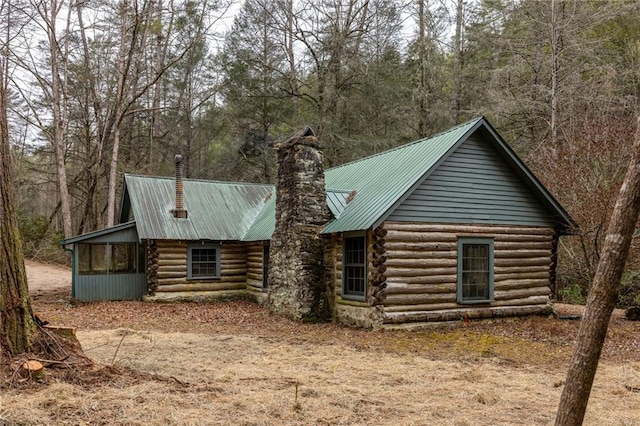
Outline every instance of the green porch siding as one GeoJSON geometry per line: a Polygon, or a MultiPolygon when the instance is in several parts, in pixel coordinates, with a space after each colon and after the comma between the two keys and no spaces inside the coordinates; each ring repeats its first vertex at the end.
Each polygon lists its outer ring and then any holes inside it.
{"type": "Polygon", "coordinates": [[[146,274],[142,273],[124,274],[80,275],[76,276],[76,285],[74,297],[79,300],[87,302],[109,300],[132,300],[141,299],[147,292],[146,274]]]}
{"type": "Polygon", "coordinates": [[[553,222],[548,212],[532,191],[502,157],[492,144],[484,140],[477,133],[459,146],[440,166],[395,209],[387,219],[391,221],[497,224],[536,226],[553,226],[553,222]]]}

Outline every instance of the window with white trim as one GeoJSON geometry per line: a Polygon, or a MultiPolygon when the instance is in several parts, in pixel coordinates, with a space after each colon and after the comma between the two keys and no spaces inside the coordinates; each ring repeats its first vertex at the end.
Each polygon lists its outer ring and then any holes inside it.
{"type": "Polygon", "coordinates": [[[193,279],[201,279],[220,278],[220,248],[219,244],[201,244],[199,245],[190,245],[188,248],[188,278],[193,279]]]}
{"type": "Polygon", "coordinates": [[[494,256],[493,239],[483,238],[460,238],[458,241],[458,263],[457,286],[457,299],[458,303],[476,303],[491,302],[493,299],[494,285],[494,256]]]}
{"type": "Polygon", "coordinates": [[[343,297],[348,299],[365,300],[366,296],[366,239],[364,235],[359,236],[345,237],[343,247],[343,297]]]}

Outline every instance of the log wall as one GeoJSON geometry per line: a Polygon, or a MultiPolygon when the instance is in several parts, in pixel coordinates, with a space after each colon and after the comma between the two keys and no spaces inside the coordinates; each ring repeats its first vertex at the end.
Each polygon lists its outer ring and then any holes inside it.
{"type": "Polygon", "coordinates": [[[246,276],[247,290],[255,292],[263,292],[263,267],[264,263],[263,254],[263,243],[249,243],[247,249],[247,274],[246,276]]]}
{"type": "Polygon", "coordinates": [[[222,242],[220,256],[220,278],[214,279],[187,279],[187,262],[188,258],[187,243],[179,241],[157,240],[155,244],[155,252],[157,269],[155,273],[157,284],[155,291],[156,295],[160,296],[165,293],[172,293],[197,292],[201,295],[212,292],[242,291],[246,289],[247,281],[247,247],[246,243],[230,242],[222,242]]]}
{"type": "Polygon", "coordinates": [[[385,269],[386,287],[378,298],[384,307],[384,323],[397,323],[419,321],[431,321],[456,320],[462,317],[477,318],[495,317],[545,312],[549,310],[550,279],[555,265],[553,256],[554,232],[552,228],[537,227],[437,224],[394,222],[385,222],[382,227],[387,231],[384,237],[385,269]],[[457,304],[457,240],[462,237],[494,238],[494,302],[472,305],[457,304]]]}

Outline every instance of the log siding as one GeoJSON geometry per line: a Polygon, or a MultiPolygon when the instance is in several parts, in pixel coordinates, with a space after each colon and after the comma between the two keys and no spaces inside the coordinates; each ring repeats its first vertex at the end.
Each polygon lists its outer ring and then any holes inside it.
{"type": "Polygon", "coordinates": [[[163,296],[202,296],[213,295],[217,292],[226,292],[233,291],[242,292],[247,288],[247,244],[238,242],[220,242],[220,274],[219,278],[192,279],[188,278],[188,247],[190,242],[166,240],[156,240],[155,245],[157,270],[155,272],[157,283],[155,290],[155,296],[159,298],[163,296]]]}
{"type": "Polygon", "coordinates": [[[420,321],[443,321],[458,320],[464,315],[474,318],[484,318],[546,312],[549,308],[550,281],[555,263],[553,259],[554,229],[545,227],[503,226],[413,223],[387,221],[381,226],[386,230],[385,243],[385,267],[386,287],[379,298],[384,310],[384,322],[391,324],[420,321]],[[457,242],[459,238],[486,238],[494,240],[494,284],[493,301],[469,305],[457,303],[457,263],[458,249],[457,242]]]}
{"type": "Polygon", "coordinates": [[[254,292],[263,292],[263,273],[264,263],[263,252],[264,248],[263,244],[258,242],[259,243],[249,243],[247,247],[247,273],[246,278],[247,290],[254,292]]]}

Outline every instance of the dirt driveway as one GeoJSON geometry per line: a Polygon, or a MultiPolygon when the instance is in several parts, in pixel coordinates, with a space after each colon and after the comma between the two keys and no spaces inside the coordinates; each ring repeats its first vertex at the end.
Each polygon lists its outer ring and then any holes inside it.
{"type": "Polygon", "coordinates": [[[62,296],[70,294],[71,290],[71,269],[66,267],[55,265],[41,263],[26,259],[25,262],[29,292],[32,298],[36,299],[45,294],[54,294],[62,296]]]}

